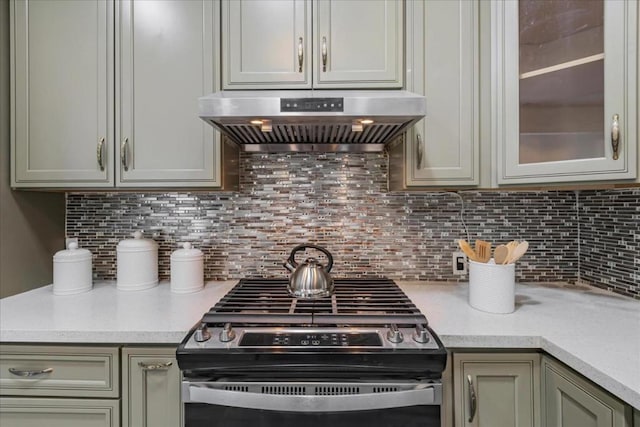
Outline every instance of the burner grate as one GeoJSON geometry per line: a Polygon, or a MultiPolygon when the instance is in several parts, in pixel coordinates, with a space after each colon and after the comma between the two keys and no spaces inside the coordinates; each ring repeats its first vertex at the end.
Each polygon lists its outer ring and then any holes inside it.
{"type": "Polygon", "coordinates": [[[335,291],[331,297],[316,299],[298,299],[288,295],[286,279],[243,279],[203,317],[204,322],[215,323],[286,324],[316,324],[320,325],[341,324],[357,325],[396,324],[427,324],[426,319],[393,280],[385,279],[334,279],[335,291]]]}

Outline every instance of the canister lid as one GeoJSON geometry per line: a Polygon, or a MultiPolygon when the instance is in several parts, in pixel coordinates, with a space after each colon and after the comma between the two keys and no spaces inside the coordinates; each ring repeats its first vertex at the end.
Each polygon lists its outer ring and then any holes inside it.
{"type": "Polygon", "coordinates": [[[171,261],[189,261],[202,260],[203,254],[200,249],[193,248],[191,242],[186,242],[182,244],[183,249],[178,249],[172,252],[171,257],[171,261]]]}
{"type": "Polygon", "coordinates": [[[136,250],[151,250],[157,248],[157,244],[154,240],[142,238],[142,231],[136,231],[132,233],[133,239],[125,239],[120,241],[117,248],[127,250],[127,249],[136,250]]]}
{"type": "Polygon", "coordinates": [[[56,252],[53,258],[55,262],[65,262],[84,261],[88,259],[91,259],[92,255],[90,251],[86,249],[79,248],[77,242],[72,242],[68,244],[68,249],[62,250],[56,252]]]}

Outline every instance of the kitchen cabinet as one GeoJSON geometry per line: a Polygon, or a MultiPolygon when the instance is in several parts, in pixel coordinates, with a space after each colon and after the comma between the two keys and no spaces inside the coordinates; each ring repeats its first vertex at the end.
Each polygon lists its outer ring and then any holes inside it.
{"type": "Polygon", "coordinates": [[[453,353],[454,400],[455,426],[496,427],[509,427],[540,426],[539,411],[540,382],[539,377],[541,356],[537,354],[499,354],[453,353]]]}
{"type": "Polygon", "coordinates": [[[114,183],[113,152],[109,150],[114,143],[113,1],[109,0],[96,1],[42,1],[38,2],[10,1],[11,85],[11,186],[16,187],[64,187],[75,186],[112,187],[114,183]]]}
{"type": "Polygon", "coordinates": [[[119,349],[112,347],[97,347],[46,346],[38,345],[28,346],[3,344],[0,348],[0,423],[3,427],[16,426],[87,426],[114,427],[120,424],[119,379],[119,349]]]}
{"type": "Polygon", "coordinates": [[[119,400],[89,399],[63,399],[41,398],[2,398],[0,400],[0,424],[4,427],[38,427],[42,426],[53,427],[116,427],[120,426],[119,405],[119,400]]]}
{"type": "Polygon", "coordinates": [[[580,376],[574,373],[553,359],[545,356],[542,360],[542,386],[543,394],[542,413],[547,426],[564,427],[632,427],[632,421],[631,408],[580,376]]]}
{"type": "Polygon", "coordinates": [[[182,409],[180,393],[181,387],[181,374],[175,358],[175,348],[148,348],[126,347],[122,349],[123,375],[122,381],[123,387],[123,418],[122,427],[137,426],[172,427],[181,425],[181,415],[182,409]]]}
{"type": "Polygon", "coordinates": [[[11,2],[12,16],[13,98],[12,187],[94,188],[117,187],[197,187],[234,188],[237,184],[231,168],[237,167],[237,148],[221,141],[219,134],[197,117],[197,98],[214,90],[215,82],[219,34],[215,25],[219,17],[217,1],[152,1],[110,0],[29,2],[16,0],[11,2]],[[225,157],[229,160],[229,174],[222,169],[225,157]]]}
{"type": "Polygon", "coordinates": [[[402,190],[425,186],[477,186],[479,182],[479,72],[479,2],[464,0],[438,0],[425,2],[406,2],[407,76],[407,90],[425,95],[429,106],[427,115],[408,131],[404,139],[390,147],[390,190],[402,190]]]}
{"type": "Polygon", "coordinates": [[[393,0],[222,0],[222,76],[224,89],[362,88],[402,88],[404,63],[403,1],[393,0]]]}
{"type": "Polygon", "coordinates": [[[637,170],[637,131],[638,121],[637,98],[637,61],[638,1],[588,1],[540,2],[533,0],[522,0],[518,2],[492,2],[492,139],[496,141],[497,183],[506,184],[635,179],[637,170]]]}

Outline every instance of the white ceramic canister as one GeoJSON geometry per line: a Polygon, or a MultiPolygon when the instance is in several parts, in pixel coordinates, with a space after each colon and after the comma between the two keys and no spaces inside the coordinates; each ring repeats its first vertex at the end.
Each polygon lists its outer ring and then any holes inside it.
{"type": "Polygon", "coordinates": [[[89,250],[79,248],[77,242],[72,242],[68,244],[68,249],[59,251],[53,256],[53,293],[56,295],[67,295],[85,292],[92,289],[92,255],[89,250]]]}
{"type": "Polygon", "coordinates": [[[469,260],[469,304],[473,307],[479,310],[491,313],[506,314],[515,311],[515,264],[496,265],[493,259],[488,263],[482,263],[469,260]]]}
{"type": "Polygon", "coordinates": [[[175,293],[189,293],[198,291],[202,289],[204,285],[204,277],[203,254],[199,249],[192,248],[192,244],[188,242],[183,244],[183,248],[175,250],[171,256],[171,291],[175,293]]]}
{"type": "Polygon", "coordinates": [[[140,230],[133,233],[133,239],[126,239],[119,242],[117,246],[117,290],[132,291],[142,290],[154,287],[158,284],[158,245],[154,240],[141,238],[143,234],[140,230]]]}

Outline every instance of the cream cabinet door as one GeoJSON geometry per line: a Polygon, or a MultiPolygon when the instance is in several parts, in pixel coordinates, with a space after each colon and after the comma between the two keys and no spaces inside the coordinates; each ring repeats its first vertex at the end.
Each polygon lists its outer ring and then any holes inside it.
{"type": "Polygon", "coordinates": [[[464,426],[485,427],[533,427],[540,426],[539,407],[539,382],[540,354],[474,354],[454,353],[453,360],[455,426],[460,427],[464,426]]]}
{"type": "Polygon", "coordinates": [[[12,163],[11,184],[15,187],[112,187],[114,182],[113,173],[113,2],[109,0],[52,0],[48,1],[11,1],[11,124],[11,155],[12,163]]]}
{"type": "Polygon", "coordinates": [[[407,9],[407,62],[409,90],[425,95],[429,106],[427,115],[408,132],[405,144],[405,163],[404,167],[406,187],[423,186],[474,186],[479,184],[479,2],[474,0],[433,0],[425,2],[407,2],[407,9]]]}
{"type": "Polygon", "coordinates": [[[492,125],[493,138],[496,142],[497,180],[500,184],[636,179],[638,111],[637,107],[638,1],[541,2],[534,0],[515,1],[496,1],[492,3],[492,84],[493,88],[492,125]]]}
{"type": "Polygon", "coordinates": [[[118,165],[116,169],[117,185],[122,187],[221,186],[219,135],[198,117],[198,97],[213,92],[217,33],[214,23],[218,16],[218,3],[210,0],[158,0],[140,1],[122,0],[116,4],[116,76],[118,83],[116,98],[116,128],[118,165]]]}
{"type": "Polygon", "coordinates": [[[631,408],[581,377],[573,373],[562,365],[550,358],[544,356],[542,364],[542,383],[544,399],[542,404],[543,414],[547,426],[562,427],[632,427],[632,417],[631,408]]]}
{"type": "Polygon", "coordinates": [[[39,427],[43,426],[52,427],[116,427],[120,426],[119,400],[87,399],[56,399],[34,398],[0,398],[0,426],[5,427],[39,427]]]}
{"type": "Polygon", "coordinates": [[[123,367],[123,427],[144,427],[148,426],[159,427],[173,427],[181,425],[181,415],[182,407],[180,394],[181,380],[181,374],[175,358],[175,348],[130,348],[126,347],[122,349],[123,367]]]}
{"type": "Polygon", "coordinates": [[[272,88],[276,89],[295,88],[311,88],[312,55],[311,28],[311,0],[222,0],[222,72],[224,89],[272,88]]]}
{"type": "Polygon", "coordinates": [[[347,87],[352,88],[403,88],[404,54],[403,1],[395,0],[317,0],[313,3],[314,11],[314,43],[313,47],[314,65],[313,86],[325,88],[347,87]]]}

